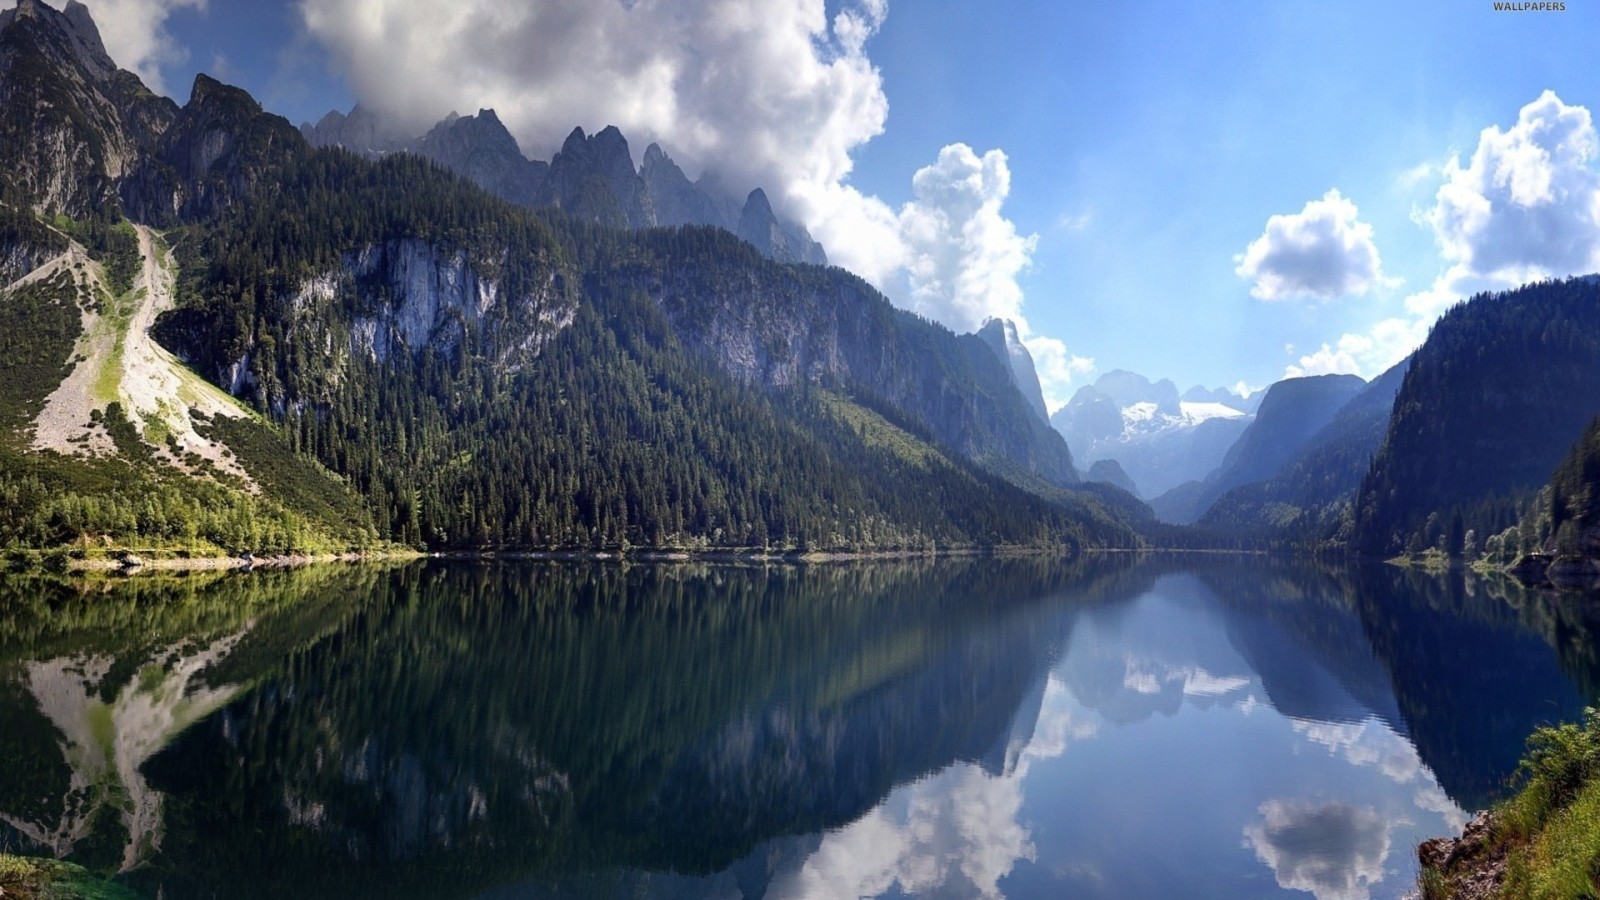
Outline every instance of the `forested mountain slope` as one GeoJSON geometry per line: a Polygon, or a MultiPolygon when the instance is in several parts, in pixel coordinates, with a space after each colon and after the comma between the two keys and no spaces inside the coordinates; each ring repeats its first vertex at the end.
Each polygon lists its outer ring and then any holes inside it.
{"type": "Polygon", "coordinates": [[[1545,482],[1600,408],[1600,286],[1592,277],[1534,284],[1510,292],[1478,295],[1446,312],[1417,353],[1397,395],[1387,434],[1361,487],[1355,511],[1354,545],[1367,553],[1390,554],[1439,546],[1454,551],[1468,529],[1483,537],[1515,524],[1520,506],[1545,482]]]}

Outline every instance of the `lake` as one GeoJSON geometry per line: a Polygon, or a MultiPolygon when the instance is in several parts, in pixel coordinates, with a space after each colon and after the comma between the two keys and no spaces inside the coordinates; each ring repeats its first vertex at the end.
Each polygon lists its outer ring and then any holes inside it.
{"type": "Polygon", "coordinates": [[[1231,557],[966,560],[796,566],[449,561],[79,581],[0,577],[0,850],[74,859],[153,897],[1034,897],[1395,898],[1413,887],[1417,841],[1458,829],[1472,811],[1503,795],[1528,733],[1539,724],[1577,718],[1599,684],[1595,616],[1588,606],[1474,578],[1231,557]]]}

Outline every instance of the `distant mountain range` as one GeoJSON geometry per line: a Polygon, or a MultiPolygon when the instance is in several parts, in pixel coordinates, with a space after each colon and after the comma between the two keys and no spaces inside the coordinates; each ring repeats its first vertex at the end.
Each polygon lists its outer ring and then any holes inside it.
{"type": "Polygon", "coordinates": [[[1181,396],[1170,380],[1152,381],[1135,373],[1118,370],[1103,374],[1093,385],[1083,387],[1049,421],[1063,435],[1082,466],[1105,460],[1115,461],[1137,487],[1138,496],[1155,497],[1183,483],[1204,478],[1216,466],[1252,420],[1261,394],[1246,399],[1223,388],[1209,390],[1195,386],[1181,396]]]}
{"type": "Polygon", "coordinates": [[[554,207],[613,229],[703,225],[721,227],[738,235],[771,260],[826,265],[826,252],[798,222],[779,220],[761,187],[738,201],[704,178],[693,183],[658,144],[649,144],[636,171],[627,139],[612,125],[590,137],[576,127],[550,162],[529,160],[492,109],[480,110],[476,116],[450,115],[422,136],[402,137],[359,104],[347,115],[332,110],[315,124],[303,123],[300,130],[312,147],[340,146],[375,160],[388,153],[407,152],[434,161],[508,201],[531,208],[554,207]]]}

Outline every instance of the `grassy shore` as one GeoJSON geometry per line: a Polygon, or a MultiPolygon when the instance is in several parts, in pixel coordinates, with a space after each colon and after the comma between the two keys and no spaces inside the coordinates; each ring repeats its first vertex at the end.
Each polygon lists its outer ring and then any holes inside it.
{"type": "Polygon", "coordinates": [[[1422,900],[1486,900],[1490,898],[1531,898],[1535,900],[1572,900],[1600,896],[1600,711],[1589,709],[1583,723],[1541,728],[1531,738],[1518,776],[1520,787],[1516,795],[1472,821],[1461,838],[1431,840],[1419,847],[1421,868],[1418,887],[1422,900]]]}
{"type": "Polygon", "coordinates": [[[58,861],[16,856],[0,853],[0,896],[8,900],[139,900],[139,895],[124,887],[98,878],[79,866],[58,861]]]}

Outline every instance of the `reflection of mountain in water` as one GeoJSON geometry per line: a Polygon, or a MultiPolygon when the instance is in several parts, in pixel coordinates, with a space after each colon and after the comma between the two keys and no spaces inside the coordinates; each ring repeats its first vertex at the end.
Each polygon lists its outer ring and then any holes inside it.
{"type": "MultiPolygon", "coordinates": [[[[1083,564],[977,561],[810,568],[441,564],[108,583],[104,597],[64,582],[0,583],[0,840],[114,869],[146,860],[131,876],[138,887],[167,895],[444,896],[495,890],[506,896],[806,896],[969,887],[981,895],[1032,850],[1021,794],[1029,768],[1105,722],[1132,723],[1193,708],[1266,702],[1290,718],[1300,738],[1389,767],[1407,784],[1421,759],[1462,806],[1477,805],[1505,779],[1534,723],[1574,715],[1581,701],[1556,659],[1586,685],[1595,655],[1590,618],[1527,594],[1490,597],[1471,582],[1424,579],[1390,569],[1328,570],[1267,560],[1199,559],[1083,564]]],[[[1357,821],[1347,810],[1263,806],[1251,844],[1285,884],[1312,883],[1315,865],[1284,854],[1306,823],[1357,821]]]]}
{"type": "MultiPolygon", "coordinates": [[[[1355,570],[1352,588],[1369,640],[1389,669],[1395,696],[1418,753],[1453,799],[1466,809],[1480,808],[1504,793],[1507,779],[1514,773],[1528,734],[1540,724],[1577,719],[1585,702],[1544,637],[1522,623],[1516,609],[1482,589],[1481,583],[1454,573],[1446,577],[1432,577],[1384,566],[1355,570]]],[[[1593,677],[1572,673],[1579,684],[1593,677]]],[[[1595,646],[1593,633],[1582,642],[1595,646]]]]}
{"type": "Polygon", "coordinates": [[[288,656],[278,673],[180,740],[149,766],[150,780],[171,795],[166,855],[176,861],[200,855],[215,862],[179,877],[151,875],[147,886],[179,897],[227,889],[230,893],[368,896],[457,894],[513,878],[557,882],[573,874],[639,868],[693,875],[728,869],[763,842],[835,828],[862,816],[899,785],[965,760],[1002,773],[1031,734],[1050,660],[1072,620],[1059,603],[1044,603],[1074,579],[1041,562],[805,569],[434,566],[397,573],[371,593],[342,629],[288,656]]]}
{"type": "Polygon", "coordinates": [[[1180,561],[1152,560],[1128,576],[1153,579],[1151,591],[1133,604],[1101,604],[1081,612],[1062,671],[1077,700],[1119,724],[1177,712],[1184,703],[1204,705],[1223,695],[1241,698],[1258,684],[1263,699],[1284,715],[1312,725],[1349,726],[1374,717],[1411,742],[1451,798],[1468,810],[1482,807],[1502,792],[1520,757],[1526,736],[1539,724],[1577,718],[1584,702],[1573,682],[1595,685],[1595,617],[1554,609],[1536,596],[1517,595],[1520,610],[1460,574],[1442,579],[1383,566],[1328,570],[1296,562],[1201,558],[1180,561]]]}
{"type": "MultiPolygon", "coordinates": [[[[129,870],[147,860],[162,844],[165,822],[162,794],[149,785],[142,767],[179,734],[229,701],[242,688],[216,672],[222,660],[250,655],[238,653],[259,616],[273,614],[284,606],[282,575],[265,575],[246,590],[239,581],[203,577],[96,583],[34,578],[0,580],[0,735],[0,845],[73,858],[105,870],[129,870]]],[[[295,613],[289,618],[302,623],[318,608],[291,591],[295,613]]],[[[314,578],[297,581],[303,588],[323,583],[314,578]]]]}

